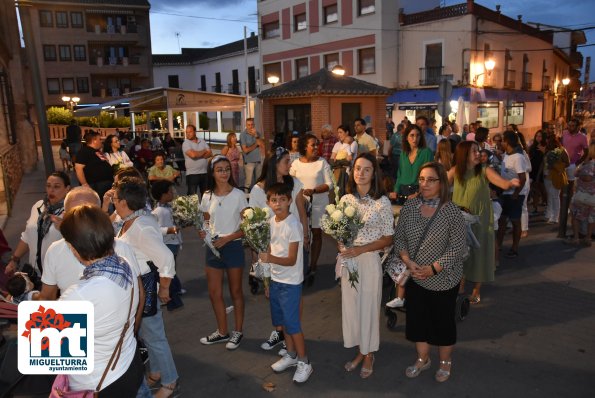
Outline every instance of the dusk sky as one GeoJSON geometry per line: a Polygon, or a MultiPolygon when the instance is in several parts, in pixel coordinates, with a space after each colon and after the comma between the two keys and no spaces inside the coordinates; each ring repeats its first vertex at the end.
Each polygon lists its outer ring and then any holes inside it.
{"type": "MultiPolygon", "coordinates": [[[[179,53],[177,33],[179,34],[179,47],[213,47],[244,38],[244,26],[248,27],[248,33],[253,32],[258,33],[256,9],[257,0],[151,0],[151,25],[153,54],[179,53]]],[[[502,13],[516,19],[517,15],[522,15],[525,22],[536,22],[575,29],[592,28],[585,31],[589,46],[581,49],[586,61],[586,56],[592,56],[591,81],[595,81],[595,1],[584,1],[574,2],[570,7],[568,2],[557,0],[482,0],[477,3],[494,10],[496,5],[500,3],[502,13]]],[[[447,0],[446,5],[461,4],[464,0],[447,0]]]]}

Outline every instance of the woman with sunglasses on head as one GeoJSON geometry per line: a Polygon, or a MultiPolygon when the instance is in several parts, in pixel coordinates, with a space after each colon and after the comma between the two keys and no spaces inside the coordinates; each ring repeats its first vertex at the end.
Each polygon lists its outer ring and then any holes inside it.
{"type": "MultiPolygon", "coordinates": [[[[303,185],[298,179],[289,175],[290,165],[290,158],[289,153],[285,148],[279,147],[265,160],[260,178],[253,187],[250,193],[249,206],[262,208],[269,207],[267,204],[266,191],[273,185],[277,183],[282,183],[292,187],[290,213],[295,215],[300,221],[302,225],[304,237],[304,249],[309,243],[309,238],[308,223],[303,192],[303,185]]],[[[284,341],[283,328],[279,325],[275,325],[275,329],[271,334],[268,340],[261,344],[261,348],[268,351],[284,341]]],[[[270,216],[274,217],[274,213],[271,209],[270,216]]]]}
{"type": "Polygon", "coordinates": [[[421,166],[418,178],[420,192],[418,196],[407,201],[401,211],[394,238],[394,250],[398,253],[413,277],[406,284],[407,307],[406,318],[406,338],[416,344],[417,358],[414,364],[406,368],[406,376],[410,378],[416,377],[431,366],[430,353],[430,345],[439,346],[439,368],[435,375],[435,381],[444,382],[449,378],[451,369],[451,357],[456,339],[456,322],[455,317],[458,286],[462,276],[465,247],[465,225],[459,208],[449,200],[449,186],[446,171],[440,163],[430,162],[421,166]]]}
{"type": "Polygon", "coordinates": [[[322,245],[322,233],[320,225],[320,221],[325,211],[325,207],[329,204],[329,197],[328,192],[333,186],[331,170],[329,165],[324,158],[318,157],[318,140],[316,136],[310,133],[306,133],[300,140],[299,144],[301,157],[291,164],[290,175],[297,178],[303,185],[303,194],[307,197],[311,198],[312,211],[311,215],[312,227],[312,237],[310,255],[309,284],[313,283],[319,257],[322,245]]]}
{"type": "Polygon", "coordinates": [[[5,274],[10,275],[18,270],[20,260],[25,254],[29,253],[27,263],[33,266],[37,274],[41,276],[43,271],[42,263],[47,250],[52,243],[62,238],[59,229],[60,218],[64,211],[64,200],[70,188],[70,179],[66,173],[62,172],[54,172],[47,178],[45,188],[45,197],[34,204],[31,210],[30,216],[26,223],[25,228],[21,235],[20,239],[5,268],[5,274]]]}
{"type": "MultiPolygon", "coordinates": [[[[248,205],[243,192],[235,187],[235,182],[231,174],[232,170],[230,161],[224,155],[216,155],[208,162],[207,173],[206,190],[203,194],[200,209],[204,214],[213,240],[213,245],[219,252],[219,258],[207,246],[206,253],[205,267],[209,296],[215,315],[217,323],[217,330],[208,336],[200,338],[201,344],[208,345],[226,342],[226,348],[231,351],[238,348],[243,337],[244,303],[242,288],[242,278],[244,263],[244,252],[241,239],[243,235],[240,229],[241,213],[248,205]],[[223,275],[227,273],[230,293],[234,307],[235,329],[229,334],[223,294],[223,275]]],[[[207,234],[203,231],[199,231],[199,236],[203,240],[207,234]]]]}

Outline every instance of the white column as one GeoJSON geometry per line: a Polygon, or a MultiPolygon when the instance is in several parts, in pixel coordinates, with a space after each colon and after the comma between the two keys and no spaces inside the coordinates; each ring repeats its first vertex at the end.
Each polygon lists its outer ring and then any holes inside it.
{"type": "Polygon", "coordinates": [[[135,114],[134,112],[130,112],[131,124],[131,130],[134,131],[136,130],[135,121],[135,114]]]}
{"type": "Polygon", "coordinates": [[[188,124],[188,117],[187,112],[184,111],[183,114],[183,123],[182,130],[185,130],[185,128],[188,124]]]}
{"type": "Polygon", "coordinates": [[[173,111],[172,109],[168,109],[167,112],[167,124],[168,124],[167,129],[168,131],[166,132],[169,132],[173,134],[174,130],[173,117],[173,111]]]}
{"type": "Polygon", "coordinates": [[[222,113],[221,111],[217,111],[217,132],[222,132],[222,113]]]}

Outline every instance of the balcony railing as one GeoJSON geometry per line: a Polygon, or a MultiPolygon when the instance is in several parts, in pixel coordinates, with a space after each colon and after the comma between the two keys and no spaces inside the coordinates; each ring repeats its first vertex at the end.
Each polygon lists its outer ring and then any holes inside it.
{"type": "Polygon", "coordinates": [[[514,70],[510,70],[510,69],[505,71],[505,76],[504,87],[513,89],[515,88],[516,76],[516,71],[514,70]]]}
{"type": "Polygon", "coordinates": [[[232,83],[228,84],[228,93],[231,94],[237,94],[237,95],[241,94],[240,91],[240,87],[239,83],[232,83]]]}
{"type": "Polygon", "coordinates": [[[439,85],[441,77],[443,74],[444,66],[434,67],[419,68],[420,73],[420,77],[419,82],[420,86],[424,86],[439,85]]]}
{"type": "Polygon", "coordinates": [[[138,33],[138,26],[140,26],[136,24],[118,25],[94,24],[87,22],[87,32],[91,33],[92,32],[97,33],[95,34],[100,34],[104,33],[113,35],[114,34],[122,34],[124,35],[130,33],[138,33]]]}
{"type": "Polygon", "coordinates": [[[222,86],[220,85],[215,85],[213,86],[212,87],[212,92],[221,93],[222,91],[222,86]]]}
{"type": "Polygon", "coordinates": [[[525,90],[531,90],[532,88],[532,73],[526,72],[523,75],[523,82],[522,89],[525,90]]]}

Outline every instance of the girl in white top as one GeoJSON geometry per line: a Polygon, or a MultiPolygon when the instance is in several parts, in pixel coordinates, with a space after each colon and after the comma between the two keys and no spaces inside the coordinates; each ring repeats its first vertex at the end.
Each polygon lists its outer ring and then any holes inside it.
{"type": "MultiPolygon", "coordinates": [[[[218,343],[227,342],[226,346],[230,351],[238,348],[242,338],[242,334],[244,315],[244,301],[242,289],[242,278],[244,263],[244,253],[241,240],[243,234],[239,228],[241,220],[241,212],[248,206],[243,192],[233,186],[233,180],[231,176],[231,163],[224,155],[217,155],[210,160],[207,169],[207,188],[202,198],[200,209],[208,222],[208,227],[213,238],[213,245],[219,252],[219,258],[207,247],[205,251],[206,257],[206,272],[209,295],[217,322],[217,330],[210,335],[200,339],[201,343],[207,345],[218,343]],[[228,330],[227,319],[223,297],[223,283],[224,273],[227,274],[230,292],[234,307],[235,329],[229,336],[228,330]]],[[[206,235],[205,231],[200,231],[199,235],[203,240],[206,235]]]]}
{"type": "MultiPolygon", "coordinates": [[[[342,125],[337,128],[337,135],[339,140],[334,146],[332,150],[331,159],[332,161],[339,160],[346,160],[353,164],[353,161],[357,155],[357,151],[358,147],[356,142],[350,137],[349,127],[345,125],[342,125]]],[[[348,167],[347,173],[349,173],[349,169],[348,167]]]]}
{"type": "Polygon", "coordinates": [[[291,164],[290,174],[298,179],[303,185],[303,194],[308,197],[312,197],[312,211],[311,215],[312,225],[312,230],[310,272],[311,277],[315,274],[319,255],[321,250],[322,242],[320,223],[321,218],[325,211],[325,207],[329,204],[329,199],[328,192],[333,186],[331,170],[329,165],[324,158],[318,156],[318,138],[312,134],[308,133],[300,139],[300,152],[302,156],[291,164]]]}
{"type": "Polygon", "coordinates": [[[379,318],[382,284],[382,269],[378,252],[392,243],[393,227],[393,219],[390,201],[385,195],[376,158],[370,153],[362,153],[356,159],[347,187],[348,194],[342,197],[340,201],[356,208],[364,224],[358,232],[353,247],[342,250],[342,257],[353,258],[358,265],[359,280],[356,284],[356,289],[351,287],[349,280],[349,272],[345,266],[341,271],[342,315],[342,324],[344,344],[345,348],[358,347],[358,353],[353,360],[345,364],[345,370],[351,372],[361,364],[360,378],[368,378],[373,373],[374,354],[379,348],[379,318]]]}
{"type": "Polygon", "coordinates": [[[109,135],[104,142],[104,153],[109,162],[111,166],[118,165],[118,168],[123,167],[133,167],[133,162],[129,158],[125,151],[120,150],[120,142],[119,138],[115,135],[109,135]]]}

